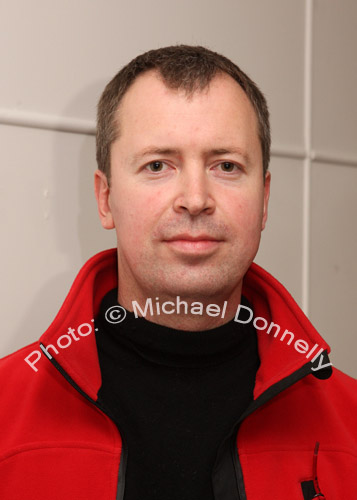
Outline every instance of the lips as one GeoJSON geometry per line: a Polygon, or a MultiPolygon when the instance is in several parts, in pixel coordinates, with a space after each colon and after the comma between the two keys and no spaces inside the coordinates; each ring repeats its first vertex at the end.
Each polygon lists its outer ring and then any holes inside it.
{"type": "Polygon", "coordinates": [[[179,254],[188,254],[192,256],[196,255],[197,256],[205,254],[207,255],[212,253],[216,251],[222,241],[210,235],[202,233],[198,235],[194,235],[186,233],[182,233],[174,236],[169,239],[164,240],[164,243],[173,251],[179,254]]]}
{"type": "Polygon", "coordinates": [[[193,242],[200,241],[222,241],[212,236],[206,234],[202,234],[195,236],[186,233],[182,233],[164,241],[189,241],[193,242]]]}

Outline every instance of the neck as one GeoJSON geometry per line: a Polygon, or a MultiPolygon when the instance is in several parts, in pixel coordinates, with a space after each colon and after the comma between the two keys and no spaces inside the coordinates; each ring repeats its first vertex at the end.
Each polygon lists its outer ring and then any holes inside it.
{"type": "Polygon", "coordinates": [[[235,289],[233,293],[224,297],[217,296],[214,300],[210,297],[204,297],[196,298],[180,295],[174,296],[164,295],[154,295],[145,299],[137,300],[131,300],[121,294],[119,286],[118,295],[118,303],[122,305],[126,309],[134,313],[135,317],[143,317],[149,321],[175,329],[193,331],[200,331],[212,329],[228,322],[234,317],[241,299],[241,288],[235,289]]]}

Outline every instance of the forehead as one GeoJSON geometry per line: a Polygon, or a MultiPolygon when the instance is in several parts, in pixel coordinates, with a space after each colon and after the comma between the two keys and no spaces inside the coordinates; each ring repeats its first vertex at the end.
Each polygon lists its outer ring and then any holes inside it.
{"type": "Polygon", "coordinates": [[[151,135],[153,139],[161,133],[170,137],[177,133],[195,134],[196,139],[200,140],[200,132],[206,136],[224,136],[232,139],[238,132],[244,143],[245,137],[254,135],[258,140],[258,124],[256,114],[252,104],[242,88],[233,78],[224,73],[218,73],[204,89],[200,89],[189,95],[182,89],[172,89],[167,86],[159,73],[154,69],[139,75],[123,97],[117,111],[116,119],[119,140],[128,134],[138,136],[138,141],[141,134],[151,135]]]}

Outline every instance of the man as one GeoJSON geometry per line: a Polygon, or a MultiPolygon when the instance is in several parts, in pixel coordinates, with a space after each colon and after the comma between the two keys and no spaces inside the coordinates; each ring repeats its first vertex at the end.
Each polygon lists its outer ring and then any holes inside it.
{"type": "Polygon", "coordinates": [[[270,140],[268,109],[259,88],[235,65],[224,57],[201,47],[175,46],[147,52],[133,60],[108,83],[98,106],[97,154],[99,168],[95,173],[95,190],[102,227],[116,230],[117,248],[97,254],[82,267],[57,317],[38,341],[1,361],[2,389],[0,492],[1,499],[72,499],[231,500],[327,499],[352,498],[356,490],[356,381],[332,367],[327,355],[330,350],[283,286],[253,262],[266,221],[270,183],[269,162],[270,140]]]}

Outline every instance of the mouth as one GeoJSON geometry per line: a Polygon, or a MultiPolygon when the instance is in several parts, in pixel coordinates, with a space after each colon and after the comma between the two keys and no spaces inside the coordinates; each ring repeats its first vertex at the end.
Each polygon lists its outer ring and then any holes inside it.
{"type": "Polygon", "coordinates": [[[177,235],[167,240],[164,240],[164,242],[168,247],[177,252],[182,253],[201,254],[210,253],[216,250],[223,241],[210,235],[204,234],[194,236],[186,233],[177,235]]]}

